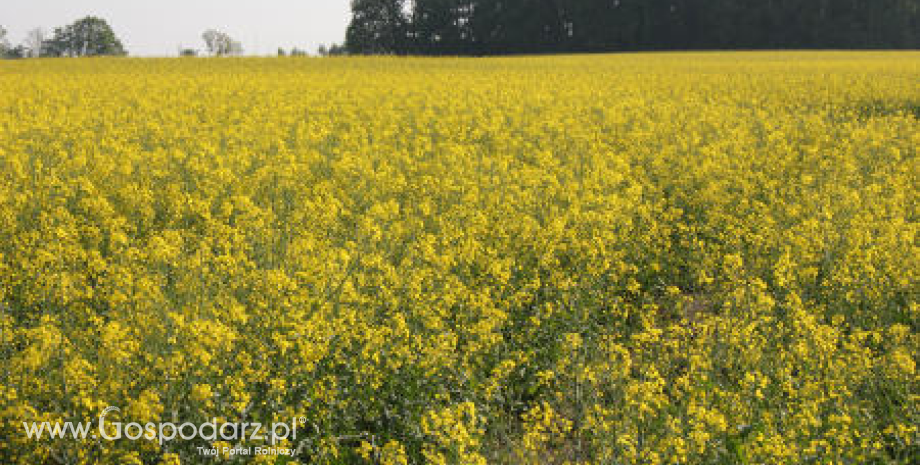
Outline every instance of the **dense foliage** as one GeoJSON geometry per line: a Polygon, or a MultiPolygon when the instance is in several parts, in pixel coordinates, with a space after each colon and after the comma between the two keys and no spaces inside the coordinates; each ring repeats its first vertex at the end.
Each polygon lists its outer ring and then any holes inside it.
{"type": "Polygon", "coordinates": [[[842,48],[920,48],[920,0],[353,0],[353,19],[348,31],[347,44],[352,53],[372,53],[464,55],[590,51],[687,49],[842,48]]]}
{"type": "Polygon", "coordinates": [[[29,440],[22,421],[89,421],[107,406],[119,406],[124,421],[270,421],[304,415],[296,444],[303,463],[563,464],[914,463],[918,455],[918,327],[920,148],[920,53],[695,54],[483,59],[342,58],[338,59],[28,60],[4,64],[0,84],[0,463],[212,463],[196,451],[201,441],[29,440]]]}
{"type": "Polygon", "coordinates": [[[41,56],[56,57],[104,56],[109,55],[119,56],[127,54],[125,48],[112,29],[105,20],[97,17],[88,16],[68,25],[55,29],[52,37],[46,40],[41,46],[41,56]]]}

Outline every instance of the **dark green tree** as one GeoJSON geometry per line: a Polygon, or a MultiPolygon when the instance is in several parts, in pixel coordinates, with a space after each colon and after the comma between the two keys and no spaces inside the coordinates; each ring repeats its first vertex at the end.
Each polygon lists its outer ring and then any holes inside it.
{"type": "Polygon", "coordinates": [[[88,56],[101,56],[105,55],[118,56],[127,55],[126,51],[122,44],[106,21],[97,17],[88,16],[69,25],[55,29],[51,38],[45,41],[42,48],[43,55],[52,56],[67,56],[71,57],[88,56]]]}
{"type": "Polygon", "coordinates": [[[590,52],[629,50],[844,48],[920,48],[920,0],[416,0],[408,4],[395,0],[354,0],[353,5],[354,16],[348,37],[349,50],[358,53],[407,53],[441,55],[480,55],[522,53],[590,52]]]}
{"type": "Polygon", "coordinates": [[[345,46],[349,53],[358,54],[385,54],[402,53],[406,50],[407,30],[407,19],[405,13],[405,0],[352,0],[352,18],[346,32],[345,46]]]}

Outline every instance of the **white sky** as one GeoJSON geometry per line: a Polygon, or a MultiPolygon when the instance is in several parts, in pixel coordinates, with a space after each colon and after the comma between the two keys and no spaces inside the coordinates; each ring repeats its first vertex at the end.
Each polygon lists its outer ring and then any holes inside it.
{"type": "Polygon", "coordinates": [[[206,29],[213,28],[226,32],[242,43],[246,54],[275,54],[279,46],[288,49],[295,46],[313,53],[320,43],[342,42],[350,16],[350,0],[0,0],[0,25],[8,30],[7,38],[14,45],[21,43],[29,30],[41,26],[49,36],[53,28],[68,24],[87,15],[99,16],[110,24],[131,55],[148,56],[176,56],[179,47],[204,49],[201,35],[206,29]]]}

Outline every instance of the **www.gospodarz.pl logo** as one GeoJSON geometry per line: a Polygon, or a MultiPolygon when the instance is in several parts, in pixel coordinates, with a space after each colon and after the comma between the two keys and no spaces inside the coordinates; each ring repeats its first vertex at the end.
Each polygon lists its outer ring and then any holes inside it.
{"type": "Polygon", "coordinates": [[[92,422],[23,422],[23,426],[29,439],[38,440],[43,438],[58,439],[76,439],[99,438],[110,441],[126,439],[133,441],[143,440],[156,441],[161,445],[167,442],[179,439],[184,440],[200,439],[211,442],[220,441],[265,441],[273,445],[285,440],[296,440],[298,423],[305,424],[305,418],[294,418],[289,422],[279,422],[267,424],[255,422],[220,422],[215,418],[208,422],[197,424],[189,422],[178,424],[170,422],[140,424],[136,422],[127,423],[106,421],[106,417],[109,413],[121,411],[118,407],[109,406],[98,417],[98,425],[94,430],[92,422]]]}

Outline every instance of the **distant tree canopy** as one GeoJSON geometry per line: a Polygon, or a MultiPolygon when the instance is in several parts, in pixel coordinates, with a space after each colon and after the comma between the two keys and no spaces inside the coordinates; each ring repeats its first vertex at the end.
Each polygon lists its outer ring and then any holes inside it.
{"type": "Polygon", "coordinates": [[[214,56],[239,55],[243,55],[243,49],[241,43],[234,40],[226,33],[211,29],[206,31],[202,34],[202,38],[205,43],[208,53],[214,56]]]}
{"type": "Polygon", "coordinates": [[[22,46],[26,52],[26,57],[30,57],[33,58],[43,56],[43,47],[46,41],[45,33],[43,29],[39,28],[36,28],[29,31],[22,46]]]}
{"type": "Polygon", "coordinates": [[[41,47],[41,56],[68,56],[72,57],[85,56],[118,55],[127,55],[126,50],[106,21],[100,18],[88,16],[69,25],[55,29],[50,39],[45,40],[41,47]]]}
{"type": "Polygon", "coordinates": [[[2,26],[0,26],[0,54],[6,54],[10,46],[6,36],[7,36],[7,30],[2,26]]]}
{"type": "Polygon", "coordinates": [[[331,56],[338,56],[348,54],[344,45],[333,43],[329,45],[324,44],[320,44],[317,50],[317,54],[324,57],[331,56]]]}
{"type": "Polygon", "coordinates": [[[13,59],[26,57],[29,51],[23,45],[11,46],[7,38],[7,30],[2,26],[0,26],[0,58],[13,59]]]}
{"type": "Polygon", "coordinates": [[[349,53],[489,55],[493,54],[635,50],[810,48],[920,48],[920,0],[352,0],[352,20],[345,39],[349,53]]]}

